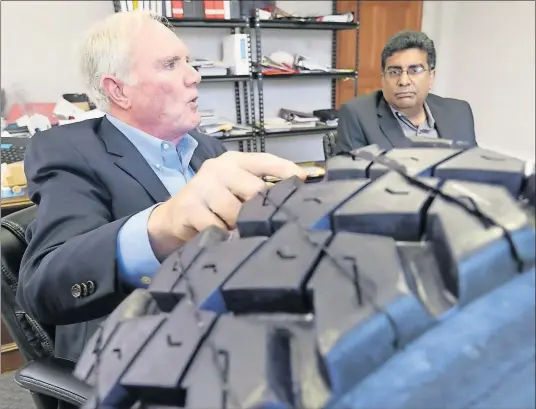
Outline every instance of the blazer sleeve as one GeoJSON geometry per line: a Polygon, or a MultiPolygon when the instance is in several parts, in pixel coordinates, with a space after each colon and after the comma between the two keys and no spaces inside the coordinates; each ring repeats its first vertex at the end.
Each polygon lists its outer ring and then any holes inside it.
{"type": "Polygon", "coordinates": [[[336,142],[336,152],[338,153],[349,152],[367,145],[366,139],[360,125],[357,113],[347,104],[342,104],[339,110],[338,128],[336,142]]]}
{"type": "Polygon", "coordinates": [[[74,138],[59,137],[51,131],[34,136],[26,151],[25,168],[30,199],[38,205],[36,218],[30,225],[27,232],[28,246],[21,263],[17,299],[24,310],[40,322],[51,325],[61,325],[87,321],[106,316],[128,295],[119,282],[116,255],[116,243],[118,232],[129,217],[113,220],[108,204],[110,199],[106,189],[102,186],[86,159],[74,146],[74,138]]]}

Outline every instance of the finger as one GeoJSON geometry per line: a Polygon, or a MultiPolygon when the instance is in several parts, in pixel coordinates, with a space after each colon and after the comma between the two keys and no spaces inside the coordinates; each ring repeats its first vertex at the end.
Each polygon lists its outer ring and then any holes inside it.
{"type": "Polygon", "coordinates": [[[258,193],[267,189],[266,183],[260,178],[239,167],[230,168],[225,178],[224,182],[230,192],[242,201],[246,201],[251,199],[258,193]]]}
{"type": "Polygon", "coordinates": [[[291,161],[284,159],[268,153],[257,153],[255,152],[236,155],[236,159],[232,158],[237,166],[259,177],[268,176],[272,176],[281,179],[286,179],[293,176],[297,176],[304,181],[307,175],[305,170],[291,161]]]}
{"type": "Polygon", "coordinates": [[[195,232],[200,232],[211,226],[215,226],[225,231],[229,230],[228,229],[225,223],[206,206],[200,205],[198,209],[192,214],[191,221],[191,227],[197,231],[195,232]]]}
{"type": "Polygon", "coordinates": [[[228,188],[221,184],[217,184],[211,189],[209,193],[206,193],[206,203],[211,212],[215,214],[221,221],[225,223],[228,229],[234,229],[236,226],[236,222],[242,203],[228,188]]]}

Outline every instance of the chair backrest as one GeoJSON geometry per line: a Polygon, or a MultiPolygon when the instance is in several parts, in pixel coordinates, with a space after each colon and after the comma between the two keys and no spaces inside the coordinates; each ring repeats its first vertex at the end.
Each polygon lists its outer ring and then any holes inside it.
{"type": "Polygon", "coordinates": [[[54,355],[53,337],[54,329],[45,327],[41,325],[24,312],[16,300],[16,294],[18,283],[21,260],[27,246],[25,235],[26,228],[35,216],[37,206],[31,206],[2,218],[1,223],[0,241],[1,249],[1,280],[0,284],[1,294],[0,298],[2,318],[4,323],[18,347],[21,354],[27,361],[54,355]]]}

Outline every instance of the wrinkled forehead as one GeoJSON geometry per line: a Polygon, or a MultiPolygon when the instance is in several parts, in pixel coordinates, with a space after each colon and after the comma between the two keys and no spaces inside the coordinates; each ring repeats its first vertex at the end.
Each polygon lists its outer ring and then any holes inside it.
{"type": "Polygon", "coordinates": [[[406,49],[408,50],[399,51],[395,53],[391,56],[386,59],[385,68],[400,68],[405,69],[411,66],[423,65],[422,66],[427,68],[427,54],[425,51],[418,49],[406,49]]]}
{"type": "Polygon", "coordinates": [[[133,38],[132,63],[134,67],[142,65],[152,65],[158,61],[173,56],[184,58],[188,56],[189,51],[185,44],[182,42],[174,32],[159,22],[152,21],[143,25],[140,29],[138,35],[133,38]]]}

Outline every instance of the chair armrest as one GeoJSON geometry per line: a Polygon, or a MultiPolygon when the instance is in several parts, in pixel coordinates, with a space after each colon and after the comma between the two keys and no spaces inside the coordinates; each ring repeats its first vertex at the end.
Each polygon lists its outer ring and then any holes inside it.
{"type": "Polygon", "coordinates": [[[75,366],[74,362],[58,358],[47,357],[46,358],[30,362],[16,372],[14,378],[16,383],[23,388],[33,392],[49,396],[74,405],[78,407],[82,406],[90,396],[92,391],[92,387],[80,380],[74,377],[73,372],[75,366]]]}

